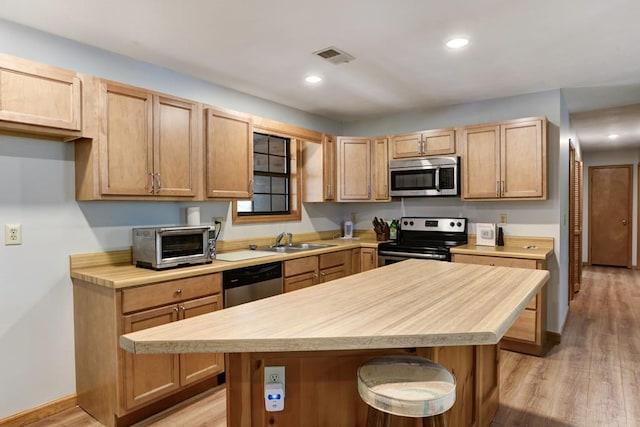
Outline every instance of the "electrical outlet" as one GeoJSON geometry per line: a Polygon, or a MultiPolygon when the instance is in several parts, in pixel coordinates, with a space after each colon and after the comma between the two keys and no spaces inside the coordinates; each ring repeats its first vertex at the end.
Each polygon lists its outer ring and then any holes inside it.
{"type": "Polygon", "coordinates": [[[504,214],[500,214],[500,218],[499,222],[502,224],[506,224],[507,222],[507,214],[503,213],[504,214]]]}
{"type": "Polygon", "coordinates": [[[224,217],[212,217],[212,221],[211,221],[214,225],[216,222],[216,221],[221,223],[222,225],[224,222],[224,217]]]}
{"type": "Polygon", "coordinates": [[[285,370],[284,366],[272,366],[270,367],[264,367],[264,381],[265,385],[268,383],[278,383],[285,384],[285,370]]]}
{"type": "Polygon", "coordinates": [[[18,245],[22,244],[22,235],[21,224],[5,224],[5,245],[18,245]]]}

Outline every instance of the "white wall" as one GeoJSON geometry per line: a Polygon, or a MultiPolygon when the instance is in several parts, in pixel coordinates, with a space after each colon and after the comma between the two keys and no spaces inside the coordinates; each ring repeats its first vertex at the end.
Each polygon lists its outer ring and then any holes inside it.
{"type": "Polygon", "coordinates": [[[588,263],[589,257],[588,249],[589,211],[589,166],[595,166],[612,165],[633,164],[633,187],[632,194],[633,198],[632,227],[632,264],[636,265],[638,247],[637,246],[638,214],[638,201],[637,197],[638,193],[638,170],[637,166],[640,162],[640,150],[636,149],[631,149],[627,150],[601,151],[588,151],[582,153],[582,157],[584,169],[583,217],[583,261],[588,263]]]}
{"type": "MultiPolygon", "coordinates": [[[[121,249],[131,246],[131,227],[145,225],[174,224],[185,222],[185,207],[194,203],[160,202],[75,202],[74,175],[74,144],[0,135],[0,229],[7,223],[22,223],[24,243],[20,246],[0,246],[0,350],[0,419],[16,413],[75,393],[72,284],[69,277],[68,258],[69,254],[121,249]]],[[[0,51],[18,56],[131,84],[326,132],[338,133],[339,123],[220,87],[167,70],[0,20],[0,51]]],[[[341,207],[336,204],[304,205],[302,221],[263,225],[231,225],[229,202],[200,202],[202,221],[215,216],[227,216],[222,239],[233,239],[248,236],[274,236],[281,230],[296,232],[337,229],[342,219],[341,207]]]]}
{"type": "Polygon", "coordinates": [[[508,219],[503,231],[508,235],[531,236],[546,236],[554,238],[554,254],[549,261],[550,279],[548,286],[548,304],[547,327],[549,331],[560,332],[568,307],[567,279],[568,271],[568,239],[566,219],[568,212],[568,114],[559,90],[489,100],[412,112],[371,120],[345,123],[344,135],[381,135],[497,121],[532,116],[546,116],[549,120],[548,145],[548,201],[493,202],[469,202],[448,198],[405,198],[403,203],[399,202],[380,204],[354,204],[345,206],[345,212],[357,212],[357,228],[371,228],[371,219],[376,216],[388,219],[405,215],[438,216],[461,216],[470,218],[471,232],[475,232],[475,222],[499,222],[499,215],[506,212],[508,219]]]}

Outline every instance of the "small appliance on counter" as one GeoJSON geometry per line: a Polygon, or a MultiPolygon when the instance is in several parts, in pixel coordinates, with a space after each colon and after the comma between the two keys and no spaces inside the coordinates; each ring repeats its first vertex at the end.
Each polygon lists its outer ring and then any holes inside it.
{"type": "Polygon", "coordinates": [[[343,233],[343,237],[346,238],[353,238],[353,222],[350,220],[346,220],[347,221],[344,221],[343,229],[344,227],[343,233]]]}
{"type": "Polygon", "coordinates": [[[221,229],[221,223],[217,221],[214,226],[182,226],[133,228],[132,254],[133,264],[139,267],[148,268],[156,270],[207,263],[211,263],[216,256],[216,242],[221,229]]]}
{"type": "Polygon", "coordinates": [[[490,223],[476,223],[476,245],[483,246],[496,246],[496,239],[497,235],[496,230],[496,224],[490,223]]]}

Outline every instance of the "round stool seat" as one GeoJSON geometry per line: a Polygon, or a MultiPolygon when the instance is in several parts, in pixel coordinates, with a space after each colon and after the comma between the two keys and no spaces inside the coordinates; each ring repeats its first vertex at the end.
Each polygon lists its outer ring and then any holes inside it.
{"type": "Polygon", "coordinates": [[[358,368],[358,390],[361,397],[368,405],[380,411],[395,415],[409,417],[428,417],[444,413],[452,407],[455,402],[456,394],[456,386],[455,377],[445,367],[425,358],[414,356],[384,356],[370,360],[358,368]]]}

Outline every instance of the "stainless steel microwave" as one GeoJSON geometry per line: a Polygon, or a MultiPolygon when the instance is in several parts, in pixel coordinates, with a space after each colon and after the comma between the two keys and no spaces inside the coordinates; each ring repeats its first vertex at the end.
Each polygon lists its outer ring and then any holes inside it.
{"type": "Polygon", "coordinates": [[[413,196],[460,196],[460,157],[452,157],[438,157],[414,159],[393,160],[389,162],[390,196],[413,196]]]}
{"type": "Polygon", "coordinates": [[[169,227],[133,228],[132,262],[137,266],[156,270],[197,264],[210,263],[215,257],[215,230],[208,226],[177,226],[169,227]]]}

